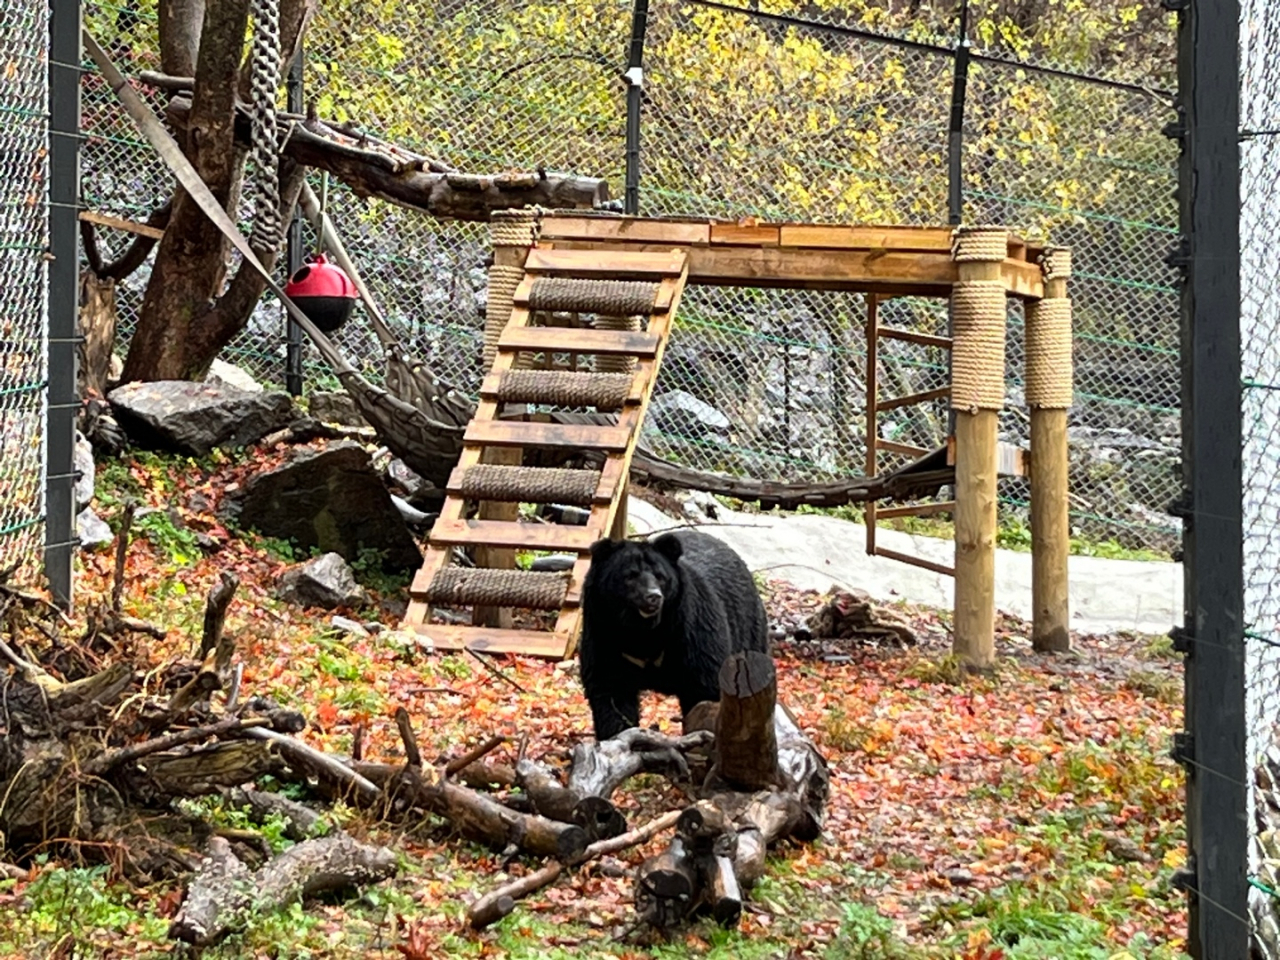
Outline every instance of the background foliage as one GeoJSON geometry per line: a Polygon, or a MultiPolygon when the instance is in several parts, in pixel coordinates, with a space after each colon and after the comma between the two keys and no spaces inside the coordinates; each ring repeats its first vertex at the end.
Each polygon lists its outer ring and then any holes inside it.
{"type": "MultiPolygon", "coordinates": [[[[1137,3],[1098,9],[1080,0],[971,3],[970,37],[974,54],[1018,63],[976,59],[969,78],[963,160],[966,221],[1001,223],[1075,248],[1077,406],[1073,414],[1073,522],[1080,537],[1169,551],[1177,528],[1161,511],[1175,493],[1178,438],[1175,291],[1164,257],[1176,237],[1173,168],[1177,152],[1159,129],[1168,121],[1173,52],[1167,15],[1137,3]]],[[[947,218],[946,145],[957,25],[955,3],[755,0],[747,10],[712,2],[653,2],[645,60],[641,212],[870,223],[940,223],[947,218]]],[[[473,171],[544,167],[608,178],[616,197],[623,187],[625,92],[623,80],[631,4],[622,0],[474,3],[324,2],[305,48],[305,95],[322,116],[353,121],[473,171]]],[[[858,296],[793,291],[695,289],[687,295],[646,431],[647,447],[690,466],[758,477],[823,480],[865,470],[865,307],[858,296]]],[[[487,235],[481,225],[446,223],[335,190],[330,206],[381,303],[425,360],[465,390],[478,386],[487,235]]],[[[140,218],[168,191],[167,179],[93,76],[86,77],[86,198],[90,206],[140,218]]],[[[88,23],[140,69],[157,65],[153,0],[128,9],[89,3],[88,23]]],[[[898,342],[882,346],[879,377],[884,396],[929,389],[945,380],[945,354],[898,342]]],[[[266,302],[228,356],[269,381],[283,382],[283,317],[277,305],[266,302]]],[[[876,428],[884,438],[932,448],[946,432],[944,406],[883,416],[876,428]]],[[[1011,313],[1005,439],[1025,443],[1020,313],[1011,313]]],[[[930,332],[945,331],[945,314],[936,303],[903,299],[887,306],[885,320],[930,332]]],[[[345,351],[376,376],[381,356],[369,332],[352,323],[343,334],[345,351]]],[[[121,290],[125,326],[146,280],[139,273],[121,290]]],[[[1006,522],[1016,525],[1026,491],[1005,484],[1006,522]]],[[[312,357],[308,383],[326,383],[325,368],[312,357]]]]}

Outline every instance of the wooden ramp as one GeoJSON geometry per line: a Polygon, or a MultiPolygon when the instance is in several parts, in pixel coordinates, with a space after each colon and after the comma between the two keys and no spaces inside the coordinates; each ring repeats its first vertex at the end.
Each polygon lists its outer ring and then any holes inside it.
{"type": "Polygon", "coordinates": [[[480,403],[464,437],[464,451],[449,481],[446,500],[429,537],[425,560],[412,585],[405,627],[431,639],[436,649],[512,653],[560,659],[573,654],[580,629],[580,598],[592,543],[610,533],[625,490],[629,466],[688,272],[687,252],[569,251],[541,245],[528,252],[509,323],[500,337],[493,366],[482,385],[480,403]],[[431,623],[432,606],[558,611],[553,630],[431,623]],[[586,526],[466,518],[468,503],[573,505],[589,511],[586,526]],[[458,564],[454,547],[474,547],[478,565],[513,549],[553,551],[578,555],[570,572],[540,572],[458,564]],[[606,456],[602,470],[523,467],[491,452],[527,447],[598,451],[606,456]],[[617,424],[542,423],[498,418],[505,404],[540,404],[570,410],[618,413],[617,424]],[[595,356],[594,370],[520,369],[516,358],[595,356]],[[606,318],[589,329],[535,325],[532,318],[566,314],[606,318]],[[639,318],[633,329],[602,329],[627,325],[607,318],[639,318]],[[635,358],[632,372],[598,372],[630,364],[625,358],[635,358]]]}

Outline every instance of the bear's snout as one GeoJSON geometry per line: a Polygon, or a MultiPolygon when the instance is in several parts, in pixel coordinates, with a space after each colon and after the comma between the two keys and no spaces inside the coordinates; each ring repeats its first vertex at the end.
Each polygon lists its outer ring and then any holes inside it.
{"type": "Polygon", "coordinates": [[[664,599],[664,595],[659,587],[653,585],[644,591],[639,598],[638,605],[638,611],[643,617],[648,618],[655,616],[661,611],[664,599]]]}

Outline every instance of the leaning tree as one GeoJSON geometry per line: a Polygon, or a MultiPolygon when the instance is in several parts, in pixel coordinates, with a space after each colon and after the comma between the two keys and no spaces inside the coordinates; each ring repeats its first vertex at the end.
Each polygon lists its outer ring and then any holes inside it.
{"type": "MultiPolygon", "coordinates": [[[[243,191],[252,197],[254,212],[250,245],[263,265],[274,269],[283,245],[283,225],[291,218],[309,168],[327,171],[362,197],[378,197],[446,219],[487,220],[493,210],[535,204],[564,207],[592,207],[608,197],[603,180],[539,173],[462,174],[446,164],[347,125],[330,123],[310,112],[304,117],[275,111],[283,66],[295,57],[318,0],[158,0],[160,72],[142,72],[137,79],[171,94],[164,113],[184,153],[222,206],[235,211],[243,191]]],[[[113,316],[111,286],[142,265],[154,249],[155,257],[124,367],[122,380],[201,379],[222,348],[244,329],[266,286],[260,274],[243,264],[229,276],[229,243],[180,186],[149,218],[147,235],[139,235],[121,258],[107,263],[100,253],[92,224],[82,223],[88,267],[83,284],[86,335],[98,358],[85,366],[102,367],[102,334],[92,314],[113,316]]],[[[115,323],[107,323],[107,350],[115,323]]],[[[102,372],[89,385],[101,388],[102,372]]]]}

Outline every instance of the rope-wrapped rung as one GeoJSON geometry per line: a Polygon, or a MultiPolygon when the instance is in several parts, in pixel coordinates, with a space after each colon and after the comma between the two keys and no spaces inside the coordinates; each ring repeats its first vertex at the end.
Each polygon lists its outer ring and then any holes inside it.
{"type": "Polygon", "coordinates": [[[1070,298],[1051,298],[1028,304],[1026,312],[1026,400],[1029,406],[1050,409],[1066,409],[1071,407],[1073,400],[1072,310],[1070,298]]]}
{"type": "Polygon", "coordinates": [[[996,280],[960,281],[954,285],[952,294],[953,316],[952,379],[951,404],[953,408],[971,411],[978,409],[1003,409],[1004,401],[1006,291],[1003,282],[996,280]]]}
{"type": "Polygon", "coordinates": [[[633,375],[625,373],[593,373],[551,370],[512,370],[501,374],[498,384],[497,400],[509,403],[539,403],[556,406],[575,407],[591,406],[603,412],[616,411],[623,407],[631,391],[633,375]]]}
{"type": "Polygon", "coordinates": [[[1044,280],[1069,279],[1072,274],[1071,252],[1069,248],[1046,248],[1041,257],[1041,266],[1044,280]]]}
{"type": "Polygon", "coordinates": [[[952,259],[956,262],[972,262],[976,261],[1001,262],[1007,257],[1009,233],[1006,228],[995,226],[958,227],[952,234],[952,259]]]}
{"type": "Polygon", "coordinates": [[[529,308],[535,311],[558,311],[602,314],[610,316],[648,315],[652,312],[660,284],[643,281],[596,280],[561,277],[541,277],[534,281],[529,296],[529,308]]]}
{"type": "Polygon", "coordinates": [[[544,610],[558,609],[562,606],[568,584],[568,572],[533,572],[529,571],[458,567],[445,567],[435,574],[424,598],[430,603],[444,605],[509,607],[544,610]]]}
{"type": "Polygon", "coordinates": [[[600,472],[591,470],[477,464],[463,469],[457,492],[466,499],[506,502],[543,503],[560,503],[572,505],[590,505],[594,500],[601,478],[600,472]]]}
{"type": "MultiPolygon", "coordinates": [[[[596,355],[594,365],[595,371],[602,373],[632,373],[635,369],[637,361],[635,357],[596,355]]],[[[602,316],[597,317],[595,329],[638,331],[641,326],[641,316],[602,316]]]]}

